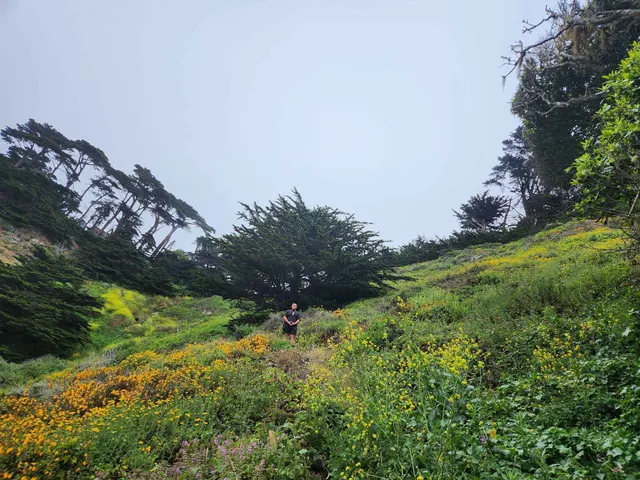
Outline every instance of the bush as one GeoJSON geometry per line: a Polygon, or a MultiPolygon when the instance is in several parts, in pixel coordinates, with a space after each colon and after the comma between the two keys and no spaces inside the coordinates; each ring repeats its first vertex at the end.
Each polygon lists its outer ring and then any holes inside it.
{"type": "Polygon", "coordinates": [[[69,357],[79,345],[86,344],[89,340],[89,326],[88,319],[97,318],[101,301],[83,292],[84,279],[68,258],[50,254],[42,247],[35,247],[32,256],[19,257],[20,264],[12,266],[0,262],[0,355],[7,360],[18,361],[49,354],[69,357]]]}
{"type": "Polygon", "coordinates": [[[5,389],[12,387],[24,386],[32,382],[33,380],[41,378],[49,374],[63,369],[68,365],[68,361],[63,360],[49,355],[25,361],[21,363],[10,363],[0,358],[0,389],[5,389]]]}

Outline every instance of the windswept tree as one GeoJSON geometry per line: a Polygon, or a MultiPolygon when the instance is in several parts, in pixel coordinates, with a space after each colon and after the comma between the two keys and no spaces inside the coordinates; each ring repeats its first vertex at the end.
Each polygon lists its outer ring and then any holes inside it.
{"type": "MultiPolygon", "coordinates": [[[[79,202],[82,202],[89,190],[93,190],[93,196],[84,210],[77,219],[80,222],[87,224],[86,217],[92,209],[105,204],[113,205],[118,200],[119,185],[111,173],[111,171],[105,172],[97,176],[91,180],[89,185],[82,193],[79,197],[79,202]]],[[[112,207],[110,211],[114,211],[112,207]]]]}
{"type": "Polygon", "coordinates": [[[135,223],[142,213],[152,205],[155,197],[165,192],[163,184],[148,169],[136,164],[132,175],[119,175],[117,179],[124,196],[112,215],[100,228],[100,231],[103,235],[115,220],[115,225],[114,232],[116,232],[123,226],[135,223]]]}
{"type": "Polygon", "coordinates": [[[9,144],[8,157],[12,159],[16,168],[27,168],[55,178],[56,173],[62,166],[69,170],[73,168],[73,161],[68,151],[72,142],[60,132],[48,124],[42,124],[31,119],[26,124],[19,124],[15,127],[5,127],[0,133],[0,137],[9,144]]]}
{"type": "Polygon", "coordinates": [[[242,204],[243,210],[238,214],[242,224],[234,226],[233,233],[222,236],[217,243],[220,253],[220,262],[239,295],[275,306],[281,306],[293,301],[306,305],[323,305],[327,307],[334,307],[355,299],[378,294],[387,288],[385,280],[392,278],[386,246],[377,233],[367,230],[367,224],[356,220],[353,216],[327,206],[310,208],[304,202],[300,194],[295,189],[291,196],[282,196],[265,206],[242,204]]]}
{"type": "Polygon", "coordinates": [[[517,200],[513,206],[514,210],[520,205],[525,214],[521,221],[523,225],[536,226],[540,221],[545,221],[570,209],[572,205],[570,193],[560,188],[550,188],[545,185],[538,174],[536,161],[529,143],[524,134],[524,128],[520,125],[503,143],[503,155],[498,158],[498,163],[493,168],[489,178],[483,185],[488,186],[497,186],[513,194],[517,200]]]}
{"type": "Polygon", "coordinates": [[[460,206],[460,211],[453,211],[460,222],[461,226],[464,230],[469,230],[479,232],[486,232],[505,227],[510,209],[510,201],[507,197],[499,195],[491,196],[487,190],[482,193],[472,196],[468,201],[460,206]]]}
{"type": "Polygon", "coordinates": [[[158,255],[170,245],[171,238],[177,230],[182,229],[188,230],[194,227],[200,228],[205,234],[214,233],[214,229],[208,225],[202,216],[198,213],[196,209],[183,200],[171,196],[171,200],[169,204],[170,208],[163,222],[171,228],[167,234],[157,245],[151,256],[155,257],[158,255]]]}
{"type": "Polygon", "coordinates": [[[105,173],[109,171],[110,167],[109,161],[103,151],[84,140],[70,142],[70,154],[72,159],[71,168],[67,171],[66,188],[72,188],[74,184],[80,181],[81,176],[87,167],[91,167],[105,173]]]}
{"type": "Polygon", "coordinates": [[[503,143],[503,155],[498,158],[498,164],[493,168],[488,181],[484,182],[485,186],[498,186],[506,189],[511,193],[517,196],[526,216],[531,216],[535,213],[532,209],[531,200],[541,193],[541,183],[536,171],[534,160],[531,150],[523,135],[523,127],[519,126],[503,143]]]}

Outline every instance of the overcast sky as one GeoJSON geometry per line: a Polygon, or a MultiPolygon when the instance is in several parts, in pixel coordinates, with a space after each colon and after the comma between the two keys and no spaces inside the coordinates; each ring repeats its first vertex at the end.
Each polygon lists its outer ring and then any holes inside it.
{"type": "MultiPolygon", "coordinates": [[[[438,1],[368,0],[148,0],[0,0],[0,128],[33,119],[51,124],[70,138],[86,140],[105,151],[115,167],[130,173],[136,162],[152,170],[171,192],[194,206],[220,234],[230,231],[241,202],[262,204],[297,187],[309,205],[330,205],[373,223],[373,228],[396,246],[421,235],[447,235],[458,225],[451,211],[480,190],[501,151],[501,142],[517,125],[507,105],[516,85],[513,79],[502,89],[500,61],[520,35],[522,19],[540,20],[547,2],[539,0],[438,1]]],[[[195,232],[178,237],[178,246],[191,250],[195,232]]]]}

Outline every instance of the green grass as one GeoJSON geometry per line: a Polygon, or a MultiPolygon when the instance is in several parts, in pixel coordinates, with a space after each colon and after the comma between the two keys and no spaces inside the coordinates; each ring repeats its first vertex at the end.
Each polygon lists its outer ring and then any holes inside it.
{"type": "Polygon", "coordinates": [[[105,354],[114,363],[134,353],[148,350],[164,352],[176,349],[191,343],[205,342],[218,337],[229,335],[228,322],[240,312],[230,302],[218,297],[205,298],[146,296],[133,291],[93,281],[87,287],[89,293],[106,301],[100,317],[90,325],[91,330],[90,343],[78,349],[72,358],[67,360],[50,357],[44,357],[20,364],[0,362],[0,389],[14,390],[39,380],[48,374],[68,368],[82,368],[86,365],[101,364],[105,354]]]}
{"type": "MultiPolygon", "coordinates": [[[[92,284],[89,289],[109,300],[103,316],[92,327],[93,344],[71,361],[46,358],[20,365],[0,364],[0,382],[13,386],[33,381],[30,395],[46,410],[61,392],[75,392],[66,401],[101,404],[95,412],[65,417],[77,433],[58,430],[43,439],[57,446],[32,460],[63,475],[72,464],[79,478],[94,478],[97,474],[119,478],[181,478],[276,479],[333,478],[354,479],[640,479],[640,298],[623,251],[621,233],[591,221],[568,223],[507,245],[483,245],[451,253],[437,260],[399,269],[409,279],[396,282],[389,295],[355,302],[334,313],[315,308],[303,312],[298,345],[293,350],[279,334],[281,313],[275,313],[262,327],[235,325],[232,333],[226,325],[238,312],[222,299],[144,297],[106,285],[92,284]],[[113,387],[118,392],[140,389],[139,397],[104,408],[113,387]],[[266,351],[251,345],[251,338],[269,342],[266,351]],[[61,451],[69,465],[56,465],[54,454],[61,451]],[[242,341],[221,343],[215,338],[234,335],[242,341]]],[[[17,456],[0,454],[0,466],[17,473],[17,456]]],[[[12,412],[8,398],[0,397],[0,411],[12,412]]],[[[17,435],[7,423],[8,436],[17,435]]]]}

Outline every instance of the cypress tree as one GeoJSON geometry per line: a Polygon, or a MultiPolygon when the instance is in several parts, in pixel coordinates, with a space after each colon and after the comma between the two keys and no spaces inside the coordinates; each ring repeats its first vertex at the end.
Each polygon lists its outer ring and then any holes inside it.
{"type": "Polygon", "coordinates": [[[48,354],[65,357],[70,356],[76,348],[89,341],[89,320],[98,315],[101,302],[83,291],[83,284],[85,280],[67,257],[50,253],[44,248],[40,246],[34,248],[32,256],[21,256],[18,265],[11,265],[0,262],[0,356],[9,361],[19,361],[48,354]]]}

